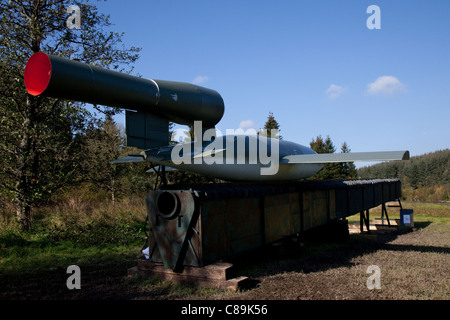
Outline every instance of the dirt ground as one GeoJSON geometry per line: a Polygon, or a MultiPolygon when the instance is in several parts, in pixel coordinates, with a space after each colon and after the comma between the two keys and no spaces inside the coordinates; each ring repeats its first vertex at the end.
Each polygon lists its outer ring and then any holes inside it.
{"type": "Polygon", "coordinates": [[[106,263],[99,265],[80,266],[82,270],[80,290],[68,290],[66,284],[68,275],[64,269],[48,270],[44,272],[15,278],[3,279],[0,294],[1,300],[81,300],[231,300],[416,300],[450,300],[450,231],[448,226],[437,225],[421,222],[413,230],[374,234],[369,236],[356,234],[350,235],[350,239],[342,243],[325,243],[295,242],[276,249],[268,248],[261,252],[254,253],[234,262],[234,271],[236,275],[250,277],[251,286],[236,292],[228,292],[215,289],[200,289],[193,287],[176,285],[166,281],[127,277],[127,269],[136,265],[136,261],[131,259],[120,265],[106,263]],[[367,280],[375,273],[368,273],[369,266],[377,266],[379,270],[380,289],[368,289],[367,280]]]}

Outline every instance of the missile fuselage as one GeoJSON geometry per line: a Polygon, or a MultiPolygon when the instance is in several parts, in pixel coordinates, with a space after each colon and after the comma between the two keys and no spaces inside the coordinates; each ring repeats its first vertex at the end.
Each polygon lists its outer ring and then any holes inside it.
{"type": "Polygon", "coordinates": [[[137,111],[126,113],[127,143],[144,150],[140,156],[120,159],[115,163],[146,161],[225,180],[244,181],[291,181],[310,177],[320,170],[325,163],[336,162],[408,160],[409,151],[375,152],[344,154],[318,154],[311,149],[296,143],[257,135],[215,135],[214,127],[221,119],[224,113],[224,103],[220,94],[213,90],[187,83],[159,80],[145,79],[39,52],[30,57],[25,68],[24,79],[28,93],[35,96],[40,95],[137,111]],[[168,131],[169,121],[181,124],[192,125],[198,121],[203,129],[196,130],[196,136],[202,136],[198,141],[169,146],[168,131]]]}
{"type": "Polygon", "coordinates": [[[147,158],[159,164],[185,171],[193,172],[202,175],[230,181],[253,181],[257,182],[280,181],[293,181],[312,176],[322,168],[324,164],[309,163],[311,164],[294,165],[286,163],[283,159],[285,156],[296,155],[317,154],[312,149],[296,143],[257,135],[226,135],[217,137],[212,141],[197,141],[160,148],[147,150],[142,153],[147,158]]]}

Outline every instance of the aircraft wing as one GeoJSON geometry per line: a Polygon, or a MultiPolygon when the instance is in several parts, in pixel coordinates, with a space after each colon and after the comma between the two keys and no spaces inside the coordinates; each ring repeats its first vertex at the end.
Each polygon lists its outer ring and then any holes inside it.
{"type": "MultiPolygon", "coordinates": [[[[172,161],[171,157],[171,153],[173,146],[166,146],[164,147],[160,147],[143,151],[141,154],[133,155],[129,155],[126,157],[114,160],[110,162],[115,164],[120,163],[124,163],[141,162],[146,161],[158,163],[164,162],[168,162],[172,161]]],[[[223,156],[223,154],[226,149],[210,149],[212,150],[205,149],[207,150],[196,151],[186,155],[185,157],[181,157],[177,160],[192,160],[198,158],[202,158],[216,156],[223,156]]]]}
{"type": "Polygon", "coordinates": [[[116,164],[119,163],[127,163],[138,162],[142,162],[146,161],[143,155],[129,155],[129,156],[111,161],[110,163],[116,164]]]}
{"type": "Polygon", "coordinates": [[[382,151],[378,152],[366,152],[344,153],[331,153],[315,154],[293,155],[289,155],[282,158],[280,162],[283,163],[297,164],[302,163],[327,163],[346,162],[369,161],[380,161],[403,160],[409,160],[410,156],[408,151],[382,151]]]}
{"type": "Polygon", "coordinates": [[[123,163],[143,162],[146,161],[150,162],[159,163],[167,161],[170,161],[170,157],[172,148],[172,146],[164,146],[166,147],[161,147],[150,149],[143,151],[139,154],[131,154],[126,157],[114,160],[110,162],[114,164],[123,163]]]}

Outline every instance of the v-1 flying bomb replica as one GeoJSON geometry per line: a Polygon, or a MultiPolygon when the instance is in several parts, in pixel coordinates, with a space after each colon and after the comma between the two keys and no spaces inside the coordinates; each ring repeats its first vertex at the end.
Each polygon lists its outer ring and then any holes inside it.
{"type": "Polygon", "coordinates": [[[409,151],[396,151],[326,154],[318,154],[308,147],[295,143],[259,135],[216,135],[214,127],[222,118],[224,111],[224,103],[220,94],[213,90],[187,83],[158,80],[145,79],[38,52],[30,57],[25,68],[24,79],[28,93],[35,96],[40,95],[126,109],[126,128],[127,144],[144,150],[138,155],[132,155],[112,162],[121,163],[149,161],[160,166],[173,168],[230,181],[291,181],[310,177],[320,170],[325,163],[339,162],[409,160],[409,151]],[[196,141],[169,146],[169,121],[186,125],[195,124],[196,141]]]}

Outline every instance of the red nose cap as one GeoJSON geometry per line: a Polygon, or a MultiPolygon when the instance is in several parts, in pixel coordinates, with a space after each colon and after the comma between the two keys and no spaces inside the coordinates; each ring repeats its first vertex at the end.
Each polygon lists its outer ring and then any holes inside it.
{"type": "Polygon", "coordinates": [[[26,88],[29,94],[35,96],[39,95],[43,93],[47,87],[50,81],[51,75],[51,63],[50,58],[44,52],[39,52],[32,55],[29,59],[26,65],[24,72],[24,80],[26,88]]]}

